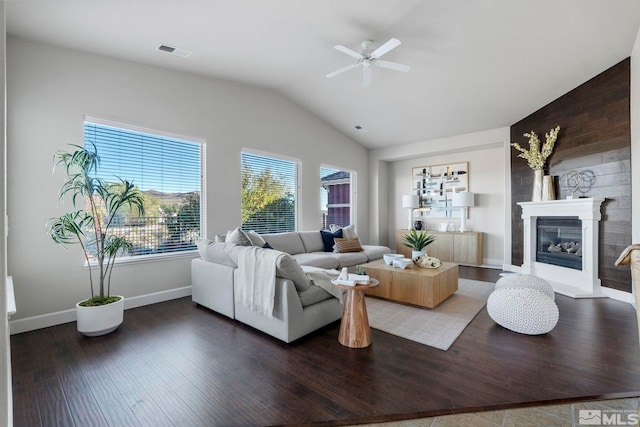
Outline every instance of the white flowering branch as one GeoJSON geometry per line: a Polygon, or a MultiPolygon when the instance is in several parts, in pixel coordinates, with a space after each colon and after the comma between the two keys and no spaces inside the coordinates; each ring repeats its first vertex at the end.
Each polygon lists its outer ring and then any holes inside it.
{"type": "Polygon", "coordinates": [[[556,125],[556,127],[551,129],[548,133],[545,134],[546,142],[542,145],[542,149],[540,149],[540,140],[536,133],[532,131],[529,133],[524,133],[524,136],[529,138],[529,150],[522,148],[517,142],[513,142],[511,145],[521,152],[517,157],[526,159],[529,166],[534,170],[542,170],[548,157],[552,154],[557,137],[560,129],[560,125],[556,125]]]}

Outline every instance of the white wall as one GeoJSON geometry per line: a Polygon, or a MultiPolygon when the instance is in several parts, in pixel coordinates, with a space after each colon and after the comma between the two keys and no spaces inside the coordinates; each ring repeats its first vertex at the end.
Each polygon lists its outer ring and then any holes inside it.
{"type": "Polygon", "coordinates": [[[0,58],[2,58],[0,69],[0,99],[2,103],[0,110],[0,226],[0,342],[2,343],[0,353],[0,425],[12,426],[12,401],[11,366],[10,359],[11,355],[7,313],[6,286],[5,278],[7,270],[6,243],[6,232],[4,219],[6,210],[6,107],[5,99],[6,93],[6,65],[5,54],[6,50],[5,21],[5,1],[0,4],[0,58]]]}
{"type": "MultiPolygon", "coordinates": [[[[509,225],[506,215],[506,203],[505,188],[508,175],[508,150],[504,150],[509,143],[509,127],[394,147],[372,150],[370,158],[370,169],[386,169],[384,176],[380,174],[378,179],[386,181],[387,191],[385,195],[380,191],[378,206],[380,218],[387,218],[387,224],[375,223],[375,219],[371,218],[370,228],[379,230],[381,241],[395,248],[395,233],[397,228],[406,228],[408,212],[401,207],[402,194],[407,194],[413,186],[411,178],[411,171],[413,167],[436,164],[469,162],[469,189],[476,194],[476,207],[470,208],[470,215],[467,224],[470,230],[484,232],[484,264],[502,267],[505,259],[505,234],[509,225]]],[[[422,220],[431,228],[436,228],[443,219],[431,219],[426,215],[422,220]]],[[[455,213],[453,219],[447,220],[459,227],[459,214],[455,213]]],[[[376,196],[372,195],[370,205],[376,196]]]]}
{"type": "MultiPolygon", "coordinates": [[[[70,207],[57,205],[57,192],[62,179],[61,174],[51,175],[53,154],[71,143],[82,144],[84,114],[184,135],[204,138],[207,142],[207,223],[209,236],[240,225],[240,151],[245,147],[299,158],[302,163],[300,230],[312,230],[320,227],[320,164],[328,164],[357,172],[358,229],[364,241],[368,240],[368,189],[367,150],[363,147],[272,91],[29,42],[8,37],[8,141],[9,271],[14,280],[18,313],[11,320],[41,315],[73,308],[76,302],[88,296],[88,286],[81,253],[77,247],[68,252],[55,245],[44,232],[44,225],[48,218],[59,215],[70,207]]],[[[190,285],[190,259],[179,259],[119,266],[114,273],[114,291],[129,297],[165,291],[190,285]]]]}
{"type": "Polygon", "coordinates": [[[640,221],[637,220],[640,212],[640,32],[639,30],[631,56],[631,92],[630,96],[631,106],[631,161],[632,183],[633,194],[632,195],[632,218],[637,219],[632,222],[632,243],[640,243],[640,221]]]}

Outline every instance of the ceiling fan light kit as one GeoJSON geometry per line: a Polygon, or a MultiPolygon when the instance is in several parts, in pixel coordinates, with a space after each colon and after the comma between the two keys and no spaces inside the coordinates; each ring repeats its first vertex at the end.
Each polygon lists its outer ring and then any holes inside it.
{"type": "Polygon", "coordinates": [[[361,42],[362,51],[358,53],[344,46],[340,45],[334,46],[335,49],[356,59],[356,62],[334,71],[326,75],[327,78],[331,78],[362,65],[362,86],[365,87],[371,85],[372,72],[371,70],[373,66],[390,69],[395,71],[408,72],[411,68],[407,65],[379,59],[382,56],[401,44],[398,39],[392,38],[372,52],[369,48],[373,42],[369,40],[361,42]]]}

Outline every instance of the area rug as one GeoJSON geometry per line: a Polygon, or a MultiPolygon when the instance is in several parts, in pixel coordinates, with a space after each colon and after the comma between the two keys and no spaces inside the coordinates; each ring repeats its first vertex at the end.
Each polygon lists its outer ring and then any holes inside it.
{"type": "Polygon", "coordinates": [[[433,309],[414,307],[372,297],[366,297],[366,302],[369,321],[371,327],[391,334],[446,351],[475,317],[484,307],[490,294],[494,288],[494,283],[463,279],[459,279],[458,290],[446,300],[433,309]]]}

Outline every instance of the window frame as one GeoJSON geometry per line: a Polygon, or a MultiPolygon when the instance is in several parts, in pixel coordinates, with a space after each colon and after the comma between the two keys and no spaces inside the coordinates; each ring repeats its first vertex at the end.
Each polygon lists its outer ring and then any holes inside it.
{"type": "MultiPolygon", "coordinates": [[[[350,197],[349,208],[350,224],[353,224],[355,229],[357,229],[357,172],[351,169],[322,163],[319,168],[320,190],[322,192],[322,169],[331,169],[340,172],[348,172],[350,175],[350,191],[349,193],[350,197]]],[[[321,207],[320,205],[320,213],[322,213],[322,195],[320,198],[321,207]]],[[[322,229],[322,216],[320,222],[320,226],[322,229]]]]}
{"type": "MultiPolygon", "coordinates": [[[[294,231],[298,231],[300,222],[300,202],[301,192],[302,170],[302,163],[300,159],[294,157],[276,153],[259,150],[251,148],[243,147],[240,152],[240,173],[242,173],[242,158],[243,154],[268,158],[276,160],[291,162],[295,164],[294,207],[294,231]]],[[[242,221],[242,194],[240,194],[240,221],[242,221]]],[[[240,227],[242,228],[243,224],[241,222],[240,227]]],[[[269,234],[267,233],[258,233],[261,234],[269,234]]]]}
{"type": "MultiPolygon", "coordinates": [[[[200,239],[207,237],[206,196],[206,138],[185,135],[123,122],[116,121],[91,115],[85,114],[83,118],[82,126],[83,144],[86,142],[84,136],[84,130],[87,123],[106,126],[133,132],[138,132],[195,143],[200,146],[200,239]]],[[[114,264],[131,264],[153,262],[168,260],[172,259],[193,258],[198,256],[198,249],[191,249],[189,250],[168,252],[162,253],[138,255],[118,256],[115,260],[114,264]]],[[[97,261],[92,261],[88,264],[86,260],[83,267],[86,269],[97,265],[97,261]]]]}

